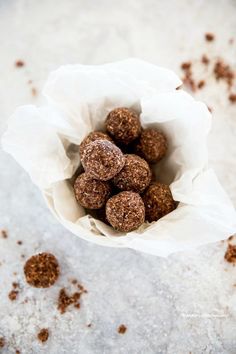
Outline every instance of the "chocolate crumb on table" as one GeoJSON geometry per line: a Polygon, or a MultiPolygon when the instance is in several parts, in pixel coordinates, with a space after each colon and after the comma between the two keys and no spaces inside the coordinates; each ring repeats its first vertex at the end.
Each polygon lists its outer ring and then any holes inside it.
{"type": "Polygon", "coordinates": [[[198,88],[200,89],[204,87],[205,85],[205,81],[204,80],[200,80],[198,83],[198,88]]]}
{"type": "Polygon", "coordinates": [[[121,324],[118,328],[117,330],[119,334],[123,334],[127,331],[127,327],[123,324],[121,324]]]}
{"type": "Polygon", "coordinates": [[[8,238],[8,234],[6,230],[1,230],[1,235],[3,239],[4,237],[4,239],[8,238]]]}
{"type": "Polygon", "coordinates": [[[204,54],[203,53],[201,60],[202,63],[206,65],[208,65],[210,61],[208,57],[204,54]]]}
{"type": "Polygon", "coordinates": [[[45,328],[41,329],[37,335],[38,340],[42,342],[43,343],[47,341],[49,337],[49,330],[45,328]]]}
{"type": "Polygon", "coordinates": [[[17,299],[19,292],[18,290],[11,290],[8,295],[8,296],[11,301],[15,301],[17,299]]]}
{"type": "Polygon", "coordinates": [[[13,281],[12,286],[14,289],[19,288],[19,283],[15,282],[14,283],[13,281]]]}
{"type": "Polygon", "coordinates": [[[234,76],[234,72],[232,68],[221,59],[218,59],[215,64],[214,67],[214,75],[217,81],[222,80],[226,82],[228,86],[228,88],[231,88],[233,84],[234,76]]]}
{"type": "Polygon", "coordinates": [[[18,245],[22,245],[24,243],[20,240],[18,240],[17,243],[18,245]]]}
{"type": "Polygon", "coordinates": [[[236,264],[236,245],[234,245],[228,244],[228,248],[227,249],[224,257],[226,261],[228,261],[230,263],[236,264]]]}
{"type": "Polygon", "coordinates": [[[5,339],[4,337],[0,337],[0,348],[3,348],[5,345],[6,344],[5,339]]]}
{"type": "Polygon", "coordinates": [[[215,38],[214,34],[210,33],[206,33],[205,36],[206,41],[210,42],[214,40],[215,38]]]}
{"type": "Polygon", "coordinates": [[[182,70],[190,70],[190,69],[192,65],[192,63],[190,62],[183,62],[181,65],[182,70]]]}
{"type": "Polygon", "coordinates": [[[87,293],[87,290],[82,286],[81,285],[80,291],[74,292],[74,293],[70,295],[67,293],[65,288],[62,288],[59,293],[57,304],[57,309],[61,312],[59,313],[64,314],[67,310],[67,309],[70,305],[74,305],[75,308],[80,309],[80,303],[79,301],[83,293],[87,293]]]}
{"type": "Polygon", "coordinates": [[[230,94],[228,98],[231,103],[236,103],[236,94],[230,94]]]}
{"type": "Polygon", "coordinates": [[[15,354],[21,354],[21,353],[18,349],[17,351],[16,349],[15,354]]]}
{"type": "Polygon", "coordinates": [[[195,90],[196,92],[196,84],[193,78],[192,68],[192,64],[189,60],[189,62],[184,62],[181,64],[181,68],[184,72],[184,77],[182,79],[183,83],[191,90],[194,92],[195,90]]]}
{"type": "Polygon", "coordinates": [[[23,60],[18,60],[15,62],[15,66],[19,68],[24,66],[25,64],[23,60]]]}
{"type": "Polygon", "coordinates": [[[57,260],[55,256],[49,253],[44,252],[33,256],[29,258],[26,262],[24,266],[24,272],[27,283],[34,287],[39,288],[47,288],[53,285],[57,280],[60,273],[59,265],[57,260]]]}

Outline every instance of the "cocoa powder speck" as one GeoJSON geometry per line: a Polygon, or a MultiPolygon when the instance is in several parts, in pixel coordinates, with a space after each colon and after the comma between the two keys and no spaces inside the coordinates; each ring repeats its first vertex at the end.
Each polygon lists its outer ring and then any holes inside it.
{"type": "Polygon", "coordinates": [[[206,33],[205,36],[206,41],[210,42],[214,40],[215,38],[214,34],[212,33],[206,33]]]}
{"type": "Polygon", "coordinates": [[[49,336],[49,330],[45,328],[41,329],[37,335],[38,340],[42,342],[43,343],[47,341],[49,336]]]}
{"type": "Polygon", "coordinates": [[[236,245],[234,245],[228,244],[228,246],[224,257],[226,261],[229,261],[227,262],[231,263],[235,264],[236,262],[236,245]]]}
{"type": "Polygon", "coordinates": [[[119,334],[123,334],[127,331],[127,327],[123,324],[121,324],[118,328],[117,330],[119,334]]]}
{"type": "Polygon", "coordinates": [[[11,301],[15,301],[17,299],[19,292],[20,291],[15,290],[11,290],[8,295],[8,296],[11,301]]]}

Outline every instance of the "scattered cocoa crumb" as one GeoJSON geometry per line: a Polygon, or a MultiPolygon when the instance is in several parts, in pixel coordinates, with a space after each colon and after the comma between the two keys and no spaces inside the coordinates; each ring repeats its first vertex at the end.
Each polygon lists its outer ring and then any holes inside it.
{"type": "Polygon", "coordinates": [[[15,353],[17,354],[20,354],[20,351],[18,350],[17,349],[15,353]]]}
{"type": "Polygon", "coordinates": [[[214,112],[213,111],[212,107],[208,106],[207,107],[210,113],[214,112]]]}
{"type": "Polygon", "coordinates": [[[19,288],[19,283],[15,282],[14,283],[13,281],[12,286],[14,289],[19,288]]]}
{"type": "Polygon", "coordinates": [[[177,87],[176,90],[180,90],[182,87],[182,85],[181,85],[177,87]]]}
{"type": "Polygon", "coordinates": [[[229,40],[229,44],[231,44],[231,46],[234,42],[234,38],[230,38],[229,40]]]}
{"type": "Polygon", "coordinates": [[[80,307],[80,301],[79,303],[80,298],[83,293],[87,293],[87,291],[82,285],[78,284],[79,290],[81,291],[73,293],[72,295],[68,295],[65,289],[66,288],[62,288],[59,293],[58,300],[58,305],[57,307],[61,314],[65,313],[67,309],[70,305],[74,305],[75,308],[79,309],[80,307]]]}
{"type": "Polygon", "coordinates": [[[43,343],[47,341],[49,336],[49,330],[45,328],[44,328],[42,329],[41,329],[37,335],[37,336],[40,342],[41,341],[43,343]]]}
{"type": "Polygon", "coordinates": [[[76,305],[78,305],[81,294],[82,293],[76,292],[71,295],[68,295],[66,292],[65,288],[62,288],[59,293],[58,302],[58,310],[63,314],[65,313],[68,307],[69,306],[73,304],[76,305]]]}
{"type": "Polygon", "coordinates": [[[74,279],[70,282],[74,285],[75,285],[79,282],[75,279],[74,279]]]}
{"type": "Polygon", "coordinates": [[[17,274],[17,272],[13,272],[13,275],[16,276],[17,274]]]}
{"type": "Polygon", "coordinates": [[[36,96],[37,94],[37,89],[33,87],[32,88],[31,90],[32,96],[36,96]]]}
{"type": "Polygon", "coordinates": [[[19,292],[20,291],[15,290],[11,290],[8,295],[8,296],[11,301],[15,301],[17,299],[19,292]]]}
{"type": "Polygon", "coordinates": [[[6,230],[1,230],[1,235],[3,239],[4,237],[4,239],[8,238],[8,234],[6,230]]]}
{"type": "Polygon", "coordinates": [[[92,325],[92,323],[90,323],[86,325],[88,326],[86,327],[90,328],[92,325]]]}
{"type": "Polygon", "coordinates": [[[22,253],[21,258],[25,258],[25,255],[23,254],[22,253]]]}
{"type": "Polygon", "coordinates": [[[126,332],[127,328],[125,325],[121,324],[118,328],[117,330],[119,334],[124,334],[126,332]]]}
{"type": "Polygon", "coordinates": [[[182,70],[186,71],[184,70],[190,70],[190,69],[192,65],[192,63],[190,62],[183,62],[181,65],[182,70]]]}
{"type": "Polygon", "coordinates": [[[214,34],[210,33],[206,33],[205,36],[206,41],[209,41],[210,42],[214,40],[215,38],[214,34]]]}
{"type": "Polygon", "coordinates": [[[52,286],[58,278],[60,271],[58,262],[54,255],[47,253],[41,253],[36,255],[35,255],[28,259],[25,264],[24,269],[26,280],[30,285],[39,288],[46,288],[52,286]]]}
{"type": "Polygon", "coordinates": [[[18,245],[22,245],[24,243],[20,240],[18,240],[17,243],[18,245]]]}
{"type": "Polygon", "coordinates": [[[0,337],[0,348],[3,348],[5,345],[6,344],[5,339],[4,337],[0,337]]]}
{"type": "Polygon", "coordinates": [[[231,103],[236,103],[236,94],[230,94],[228,98],[231,103]]]}
{"type": "Polygon", "coordinates": [[[204,80],[200,80],[198,83],[198,89],[200,89],[204,87],[205,85],[205,81],[204,80]]]}
{"type": "Polygon", "coordinates": [[[15,62],[15,66],[19,68],[24,66],[25,64],[23,60],[18,60],[15,62]]]}
{"type": "Polygon", "coordinates": [[[236,245],[234,245],[228,244],[228,247],[225,254],[224,258],[230,263],[236,263],[236,245]]]}
{"type": "Polygon", "coordinates": [[[88,292],[81,284],[77,284],[78,289],[83,293],[88,293],[88,292]]]}
{"type": "Polygon", "coordinates": [[[231,88],[233,84],[234,76],[234,72],[231,67],[227,64],[224,63],[222,59],[218,59],[215,64],[214,67],[214,73],[216,80],[222,80],[226,82],[228,86],[228,88],[231,88]]]}
{"type": "Polygon", "coordinates": [[[181,67],[184,72],[184,77],[182,79],[183,83],[191,90],[194,92],[196,90],[196,86],[195,82],[193,78],[192,69],[191,71],[192,63],[190,62],[185,62],[181,64],[181,67]]]}
{"type": "Polygon", "coordinates": [[[201,60],[203,64],[208,65],[209,63],[209,59],[205,54],[203,55],[202,56],[201,60]]]}

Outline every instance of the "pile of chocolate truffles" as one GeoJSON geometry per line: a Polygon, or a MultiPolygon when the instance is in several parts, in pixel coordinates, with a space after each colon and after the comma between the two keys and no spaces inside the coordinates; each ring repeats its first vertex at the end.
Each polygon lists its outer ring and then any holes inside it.
{"type": "Polygon", "coordinates": [[[157,163],[165,156],[168,147],[165,135],[160,131],[156,129],[142,129],[139,116],[134,110],[127,108],[116,108],[109,113],[105,122],[106,133],[98,131],[91,132],[81,143],[79,149],[82,165],[85,171],[77,177],[74,184],[74,190],[76,199],[78,203],[89,211],[95,210],[97,218],[109,224],[116,230],[124,232],[129,232],[138,228],[146,221],[151,222],[156,221],[176,208],[176,203],[173,199],[169,186],[155,181],[154,174],[151,169],[151,165],[157,163]]]}

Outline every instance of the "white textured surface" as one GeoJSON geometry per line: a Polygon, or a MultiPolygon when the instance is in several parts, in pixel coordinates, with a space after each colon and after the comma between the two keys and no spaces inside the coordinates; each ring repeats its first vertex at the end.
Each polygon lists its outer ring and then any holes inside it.
{"type": "MultiPolygon", "coordinates": [[[[8,343],[3,353],[14,353],[17,348],[23,353],[137,353],[199,354],[204,353],[223,354],[236,352],[235,325],[236,315],[235,286],[235,268],[223,260],[225,245],[220,243],[198,249],[190,253],[181,253],[164,259],[138,254],[129,250],[102,248],[80,240],[63,229],[48,211],[37,189],[31,183],[28,177],[7,155],[0,152],[0,228],[9,229],[9,240],[0,239],[0,336],[4,335],[8,343]],[[47,290],[38,290],[26,286],[23,278],[21,254],[28,256],[40,251],[52,251],[60,259],[62,275],[57,285],[47,290]],[[61,316],[56,309],[57,290],[62,286],[68,286],[70,277],[77,277],[87,288],[89,293],[84,295],[80,312],[73,310],[61,316]],[[19,298],[15,303],[9,301],[7,296],[13,280],[18,280],[22,286],[19,298]],[[50,327],[51,335],[47,343],[43,345],[37,342],[36,333],[40,327],[50,327]],[[118,335],[115,328],[122,323],[128,326],[127,334],[118,335]],[[26,297],[30,298],[28,303],[19,305],[26,297]],[[24,241],[22,246],[15,244],[18,239],[24,241]],[[90,328],[85,327],[90,321],[94,325],[90,328]]],[[[214,1],[169,1],[133,0],[113,2],[107,0],[95,1],[12,1],[0,1],[1,76],[0,85],[0,133],[4,129],[7,118],[19,104],[43,102],[41,97],[32,97],[27,81],[32,78],[34,87],[40,90],[49,72],[62,64],[79,62],[89,64],[96,64],[136,56],[179,72],[179,62],[191,58],[198,58],[207,51],[210,56],[221,55],[235,65],[236,45],[229,46],[228,41],[236,32],[236,5],[234,0],[214,1]],[[207,31],[213,31],[218,39],[210,45],[204,42],[203,35],[207,31]],[[16,59],[23,59],[27,63],[24,68],[16,69],[13,64],[16,59]]],[[[211,78],[205,90],[199,92],[196,96],[204,100],[214,108],[213,129],[209,139],[210,161],[236,206],[235,156],[236,106],[228,104],[224,85],[216,85],[211,78]]]]}

